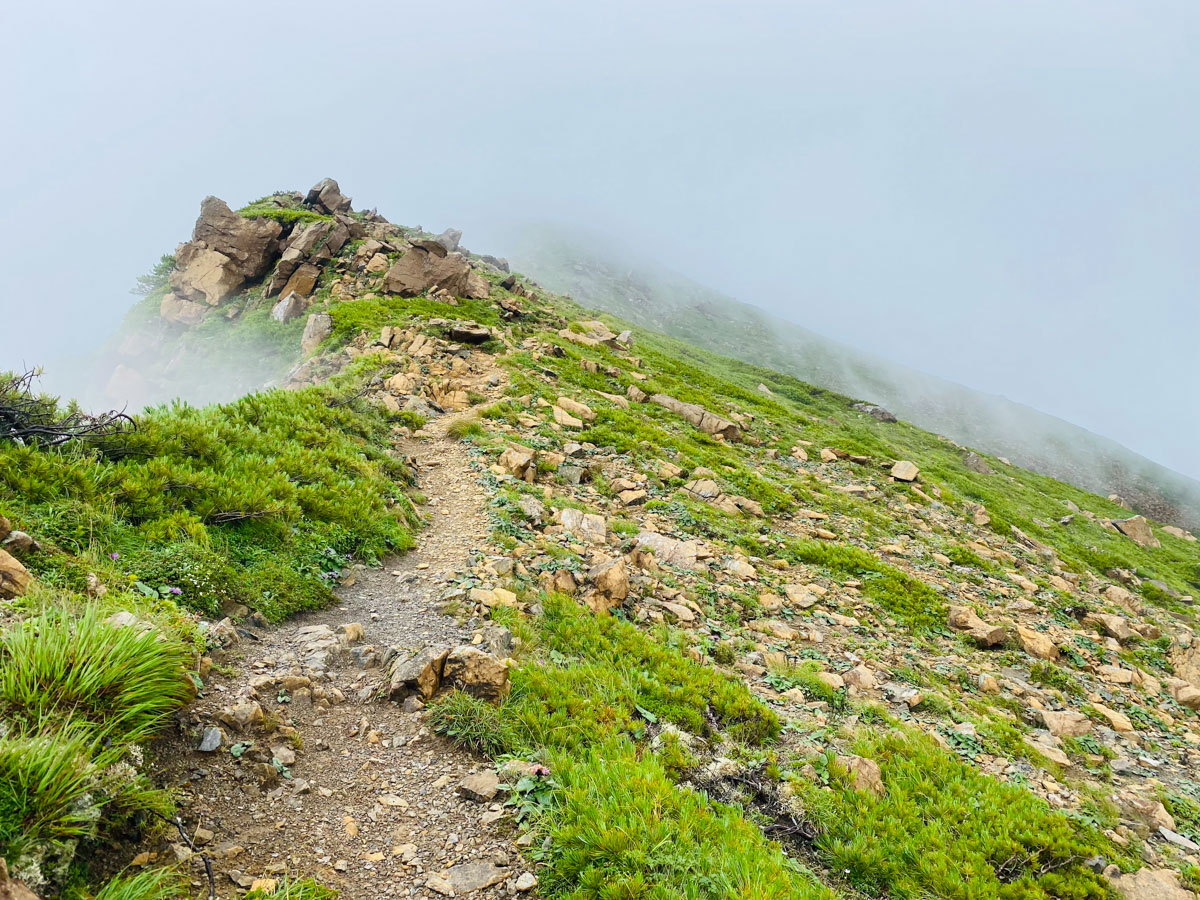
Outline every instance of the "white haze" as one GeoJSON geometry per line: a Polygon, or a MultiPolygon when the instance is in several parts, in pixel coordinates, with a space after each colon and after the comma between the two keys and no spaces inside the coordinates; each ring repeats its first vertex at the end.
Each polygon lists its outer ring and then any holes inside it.
{"type": "Polygon", "coordinates": [[[1,13],[5,139],[0,149],[7,184],[0,205],[0,370],[85,351],[109,333],[133,299],[125,292],[136,277],[188,235],[202,196],[215,193],[235,206],[278,188],[304,188],[328,174],[350,195],[400,223],[463,227],[469,248],[502,255],[516,229],[527,222],[562,221],[617,236],[696,280],[864,350],[1062,416],[1195,477],[1200,475],[1195,348],[1200,329],[1200,54],[1200,7],[1193,2],[1058,2],[628,3],[360,3],[341,7],[300,1],[287,3],[7,5],[1,13]]]}

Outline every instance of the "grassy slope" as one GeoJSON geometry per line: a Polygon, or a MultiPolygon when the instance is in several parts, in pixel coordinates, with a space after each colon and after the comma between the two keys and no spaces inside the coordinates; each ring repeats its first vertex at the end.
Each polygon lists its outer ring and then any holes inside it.
{"type": "MultiPolygon", "coordinates": [[[[1022,788],[989,779],[928,739],[901,729],[880,738],[867,728],[855,749],[879,762],[892,791],[879,803],[847,787],[826,793],[802,778],[793,782],[821,833],[811,851],[818,861],[870,896],[922,897],[1077,898],[1107,896],[1106,882],[1078,864],[1090,854],[1133,863],[1090,825],[1055,812],[1022,788]]],[[[703,886],[690,879],[689,868],[717,858],[739,861],[747,851],[733,841],[720,852],[693,836],[710,808],[667,819],[653,846],[670,847],[671,862],[631,849],[652,838],[636,823],[634,793],[648,758],[665,773],[673,772],[670,752],[650,753],[627,717],[597,722],[586,710],[644,706],[639,686],[611,673],[637,652],[610,658],[603,649],[575,642],[551,613],[536,625],[529,641],[539,649],[517,679],[519,700],[498,723],[497,748],[545,753],[563,782],[559,805],[549,817],[551,896],[616,897],[661,896],[757,897],[759,889],[722,872],[703,886]],[[538,685],[553,683],[559,719],[551,729],[527,726],[528,676],[538,685]],[[577,729],[594,737],[579,747],[571,737],[577,729]],[[623,883],[632,870],[642,881],[623,883]]],[[[1165,536],[1162,549],[1147,550],[1081,516],[1068,527],[1057,524],[1069,499],[1097,515],[1119,517],[1127,513],[1102,498],[989,458],[997,474],[981,475],[965,468],[961,451],[908,424],[884,424],[852,409],[851,400],[777,373],[717,356],[662,336],[639,331],[636,352],[648,381],[619,380],[719,409],[754,415],[749,434],[784,453],[799,439],[888,462],[901,457],[919,462],[927,491],[933,485],[945,504],[964,510],[969,502],[987,505],[997,532],[1009,538],[1012,525],[1055,548],[1068,571],[1093,572],[1120,565],[1187,591],[1196,589],[1200,559],[1193,545],[1165,536]]],[[[598,416],[577,437],[616,450],[650,470],[664,455],[688,470],[701,465],[718,470],[723,483],[783,515],[805,506],[845,514],[857,521],[859,546],[764,537],[701,504],[669,499],[677,485],[664,484],[647,505],[673,515],[682,531],[741,544],[750,552],[863,579],[866,596],[917,632],[943,624],[946,604],[941,595],[865,550],[893,538],[910,527],[878,504],[827,491],[818,483],[764,465],[759,450],[715,442],[652,404],[635,404],[627,410],[580,391],[615,389],[604,368],[629,364],[604,349],[589,350],[543,332],[562,351],[559,357],[510,356],[513,402],[485,411],[485,420],[515,424],[518,411],[534,408],[531,397],[586,396],[598,416]],[[594,360],[599,374],[579,365],[594,360]]],[[[516,510],[516,498],[539,488],[500,488],[499,533],[527,536],[516,510]]],[[[1008,750],[1021,750],[1017,734],[1000,721],[989,721],[984,739],[1004,741],[1008,750]]],[[[562,437],[547,425],[523,441],[546,450],[561,446],[562,437]]],[[[784,888],[784,896],[805,896],[818,888],[801,873],[784,888]]],[[[486,446],[501,446],[483,430],[470,429],[464,436],[486,446]]],[[[1158,592],[1146,588],[1147,599],[1191,615],[1158,592]]],[[[662,717],[685,728],[695,725],[677,711],[662,717]]],[[[691,677],[685,666],[669,683],[686,685],[691,677]]],[[[889,489],[902,497],[911,489],[895,484],[889,489]]],[[[580,310],[562,303],[561,311],[579,316],[580,310]]],[[[824,693],[809,681],[814,697],[828,699],[824,693]]],[[[959,558],[970,563],[972,555],[959,546],[959,558]]]]}

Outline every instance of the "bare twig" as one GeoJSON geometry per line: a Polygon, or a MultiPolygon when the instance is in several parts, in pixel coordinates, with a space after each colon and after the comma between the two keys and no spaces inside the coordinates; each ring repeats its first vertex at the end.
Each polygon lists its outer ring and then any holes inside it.
{"type": "Polygon", "coordinates": [[[136,428],[136,422],[122,409],[92,415],[73,409],[63,412],[55,400],[34,395],[33,383],[38,374],[35,369],[0,379],[0,440],[6,439],[22,444],[54,446],[74,440],[97,440],[136,428]]]}
{"type": "Polygon", "coordinates": [[[152,811],[160,818],[176,827],[183,840],[195,856],[199,856],[204,866],[209,885],[209,900],[216,900],[215,879],[211,859],[207,854],[197,850],[196,846],[187,832],[181,819],[177,816],[173,818],[168,817],[156,811],[152,811]]]}

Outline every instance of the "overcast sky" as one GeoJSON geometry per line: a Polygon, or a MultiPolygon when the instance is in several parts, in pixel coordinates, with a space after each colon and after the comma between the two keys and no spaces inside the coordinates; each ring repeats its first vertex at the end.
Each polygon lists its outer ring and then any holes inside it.
{"type": "Polygon", "coordinates": [[[235,206],[279,188],[305,188],[328,174],[347,194],[403,224],[464,228],[467,247],[502,255],[513,228],[531,220],[579,223],[654,250],[664,265],[842,341],[1069,419],[1195,477],[1200,473],[1200,3],[1140,0],[796,2],[410,3],[240,3],[8,3],[0,10],[4,189],[0,197],[0,369],[80,350],[106,334],[129,304],[132,280],[189,233],[203,195],[216,194],[235,206]]]}

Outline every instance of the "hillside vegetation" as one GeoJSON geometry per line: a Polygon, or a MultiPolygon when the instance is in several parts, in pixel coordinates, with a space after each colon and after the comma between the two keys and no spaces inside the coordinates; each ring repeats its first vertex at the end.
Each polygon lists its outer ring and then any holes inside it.
{"type": "MultiPolygon", "coordinates": [[[[404,702],[433,731],[495,765],[507,781],[493,810],[538,878],[494,887],[556,898],[923,898],[1049,900],[1187,898],[1200,884],[1200,663],[1193,598],[1200,587],[1200,545],[1188,531],[1135,516],[1112,501],[942,438],[837,392],[590,311],[459,245],[459,234],[428,235],[359,213],[329,179],[304,194],[276,193],[235,214],[210,197],[189,246],[150,281],[164,348],[195,346],[198,333],[263,334],[293,362],[276,387],[217,407],[154,406],[111,434],[54,445],[0,440],[0,507],[11,533],[0,680],[7,729],[0,742],[0,852],[15,875],[48,896],[88,897],[135,856],[126,841],[161,849],[172,799],[149,783],[142,763],[171,714],[217,679],[213,655],[236,667],[228,633],[327,603],[354,559],[372,563],[421,539],[405,449],[448,413],[487,500],[492,538],[444,588],[444,614],[487,631],[492,684],[451,690],[432,644],[376,659],[365,653],[355,683],[366,723],[371,705],[404,702]],[[217,234],[239,236],[214,277],[210,257],[217,234]]],[[[240,758],[285,722],[297,734],[304,719],[270,674],[254,697],[259,716],[217,752],[240,758]]],[[[100,896],[156,897],[187,889],[170,866],[113,882],[100,896]]],[[[445,893],[437,877],[409,864],[391,887],[445,893]]],[[[295,872],[337,887],[350,869],[312,858],[295,872]]],[[[270,882],[273,896],[320,896],[314,881],[270,882]]],[[[277,675],[317,684],[315,662],[277,675]]],[[[137,337],[146,323],[131,319],[119,342],[137,337]]]]}

